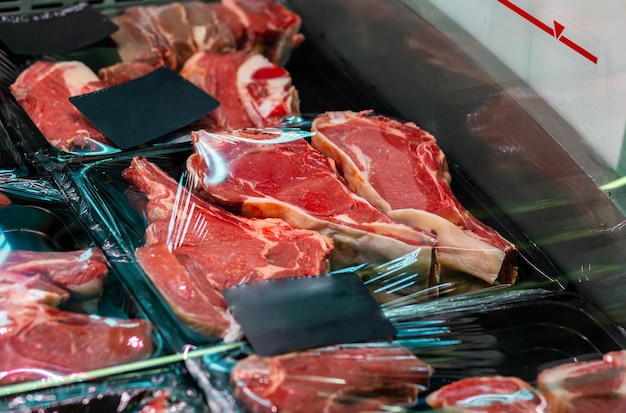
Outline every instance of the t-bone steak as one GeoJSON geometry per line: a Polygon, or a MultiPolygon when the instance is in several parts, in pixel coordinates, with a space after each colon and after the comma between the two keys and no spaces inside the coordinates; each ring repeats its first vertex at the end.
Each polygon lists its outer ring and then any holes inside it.
{"type": "Polygon", "coordinates": [[[51,145],[61,150],[68,151],[80,149],[96,150],[103,144],[112,145],[109,139],[100,131],[70,103],[69,98],[74,96],[97,91],[105,87],[93,71],[84,64],[77,61],[52,62],[39,60],[24,70],[10,87],[10,91],[21,106],[51,145]]]}
{"type": "Polygon", "coordinates": [[[313,231],[297,229],[278,219],[253,219],[236,216],[192,194],[156,165],[142,158],[134,158],[129,168],[124,171],[123,177],[146,195],[149,200],[146,213],[149,225],[146,230],[146,246],[137,249],[136,256],[139,263],[177,315],[191,328],[204,334],[219,336],[225,336],[234,324],[221,293],[223,289],[252,281],[285,277],[323,274],[327,271],[328,259],[332,246],[332,240],[313,231]]]}
{"type": "Polygon", "coordinates": [[[439,257],[442,267],[471,274],[489,283],[512,283],[518,278],[515,263],[517,252],[515,246],[472,215],[460,203],[451,191],[445,156],[432,135],[409,122],[403,123],[381,116],[375,116],[369,111],[355,112],[327,112],[319,116],[313,121],[312,130],[317,133],[312,137],[312,145],[326,155],[334,159],[350,187],[395,220],[436,234],[439,241],[438,247],[439,257]]]}
{"type": "Polygon", "coordinates": [[[237,213],[252,217],[282,218],[294,227],[315,230],[332,237],[335,242],[335,250],[331,260],[333,264],[343,266],[375,262],[385,262],[413,252],[419,249],[423,252],[420,273],[430,286],[438,283],[438,267],[435,251],[436,238],[427,233],[395,222],[347,187],[335,169],[334,162],[313,148],[302,137],[285,142],[278,142],[281,135],[255,130],[219,134],[196,130],[192,135],[195,153],[187,160],[187,171],[198,178],[193,181],[196,185],[195,191],[202,197],[212,200],[237,213]]]}
{"type": "Polygon", "coordinates": [[[405,348],[397,344],[374,343],[361,345],[349,344],[295,352],[270,357],[250,356],[238,362],[231,371],[231,381],[237,398],[253,413],[270,412],[309,412],[342,413],[386,410],[393,406],[397,408],[415,403],[419,393],[427,388],[433,369],[405,348]]]}

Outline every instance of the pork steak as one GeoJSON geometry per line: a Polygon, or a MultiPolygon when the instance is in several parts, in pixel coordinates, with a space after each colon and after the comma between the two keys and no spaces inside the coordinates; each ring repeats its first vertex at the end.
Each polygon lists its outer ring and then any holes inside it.
{"type": "Polygon", "coordinates": [[[257,130],[248,130],[220,134],[197,130],[192,135],[195,153],[187,159],[187,169],[190,174],[197,177],[195,190],[201,197],[212,200],[237,213],[252,217],[281,218],[295,227],[314,230],[334,238],[335,248],[331,260],[334,266],[344,266],[364,263],[381,262],[400,257],[417,250],[423,251],[419,272],[430,286],[438,282],[438,266],[435,252],[436,239],[429,234],[393,221],[347,187],[336,171],[333,161],[314,149],[303,138],[282,142],[276,141],[276,134],[257,130]]]}
{"type": "Polygon", "coordinates": [[[54,62],[39,60],[23,71],[9,88],[11,92],[17,101],[51,145],[63,151],[70,151],[79,149],[96,150],[103,144],[112,145],[111,141],[70,103],[69,98],[74,96],[97,91],[105,87],[94,72],[81,62],[76,61],[54,62]]]}
{"type": "Polygon", "coordinates": [[[439,257],[442,267],[471,274],[489,283],[513,283],[517,277],[517,269],[515,263],[517,251],[513,244],[473,216],[460,203],[451,191],[445,156],[432,135],[409,122],[403,123],[381,116],[375,116],[369,111],[357,112],[327,112],[319,116],[313,122],[312,129],[315,133],[312,139],[313,146],[336,161],[339,169],[350,187],[395,220],[436,234],[439,241],[438,247],[439,257]]]}
{"type": "Polygon", "coordinates": [[[140,265],[179,318],[191,328],[204,334],[224,337],[234,324],[221,293],[222,289],[251,281],[285,277],[315,275],[325,273],[328,265],[328,257],[332,248],[332,240],[313,231],[295,229],[279,219],[252,219],[236,216],[192,194],[156,165],[142,158],[134,158],[129,168],[124,171],[123,177],[146,195],[149,200],[147,210],[146,246],[137,249],[136,256],[140,265]]]}
{"type": "Polygon", "coordinates": [[[416,401],[419,393],[428,387],[433,369],[419,359],[407,349],[399,345],[371,343],[359,345],[347,344],[290,353],[270,357],[250,356],[238,362],[231,371],[231,381],[237,398],[252,412],[323,412],[327,413],[377,411],[384,407],[410,405],[416,401]]]}

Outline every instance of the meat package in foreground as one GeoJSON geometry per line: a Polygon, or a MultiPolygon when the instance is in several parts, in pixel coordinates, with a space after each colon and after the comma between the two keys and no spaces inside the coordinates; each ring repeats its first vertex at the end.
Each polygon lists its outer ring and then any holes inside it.
{"type": "Polygon", "coordinates": [[[99,369],[149,358],[153,352],[151,323],[144,320],[127,320],[63,311],[52,306],[60,301],[52,297],[54,293],[27,287],[21,284],[6,284],[0,282],[0,368],[0,386],[32,380],[45,379],[53,379],[58,376],[99,369]]]}
{"type": "Polygon", "coordinates": [[[251,412],[314,412],[337,413],[379,411],[410,405],[416,402],[419,394],[428,387],[433,368],[420,360],[407,349],[399,345],[382,343],[340,345],[289,353],[270,357],[250,356],[238,362],[231,371],[231,381],[237,399],[251,412]]]}
{"type": "Polygon", "coordinates": [[[528,383],[516,377],[492,376],[488,377],[472,377],[459,380],[438,389],[427,396],[426,401],[430,407],[447,411],[461,413],[544,413],[553,410],[547,410],[547,404],[544,397],[528,383]]]}
{"type": "Polygon", "coordinates": [[[222,54],[199,52],[188,59],[181,71],[181,75],[220,102],[220,106],[206,116],[204,127],[213,130],[224,130],[281,125],[288,116],[299,115],[299,101],[297,92],[292,83],[290,74],[283,68],[271,62],[261,54],[240,51],[234,53],[222,54]]]}
{"type": "Polygon", "coordinates": [[[296,229],[279,219],[251,219],[236,216],[194,195],[157,166],[143,158],[134,158],[130,166],[123,173],[123,177],[146,195],[149,200],[146,209],[148,223],[145,246],[136,249],[137,261],[173,311],[189,328],[206,335],[225,337],[230,333],[237,334],[237,326],[229,312],[221,291],[226,288],[253,281],[285,277],[318,275],[326,272],[333,240],[312,231],[296,229]]]}
{"type": "Polygon", "coordinates": [[[319,116],[313,122],[312,129],[315,134],[312,139],[313,146],[336,161],[343,176],[351,188],[396,221],[431,232],[437,236],[439,257],[442,267],[474,275],[488,283],[514,283],[517,277],[516,259],[517,251],[515,246],[469,213],[459,202],[450,189],[450,179],[444,154],[437,144],[435,138],[412,123],[403,123],[381,116],[375,116],[369,111],[357,112],[327,112],[319,116]]]}
{"type": "Polygon", "coordinates": [[[626,350],[607,352],[601,360],[584,361],[561,364],[544,370],[538,375],[537,380],[538,389],[544,394],[547,399],[550,413],[617,412],[626,411],[626,350]]]}
{"type": "Polygon", "coordinates": [[[111,141],[70,103],[69,98],[75,96],[100,90],[105,87],[96,74],[84,64],[78,61],[52,62],[39,60],[22,72],[10,87],[10,91],[18,102],[51,145],[63,151],[84,150],[96,151],[102,144],[111,145],[111,141]]]}
{"type": "Polygon", "coordinates": [[[195,153],[187,159],[187,170],[194,179],[195,191],[202,197],[213,201],[237,213],[252,217],[281,218],[293,226],[317,231],[333,238],[335,247],[330,261],[335,265],[343,266],[375,262],[384,262],[410,253],[416,250],[422,250],[419,272],[430,287],[438,282],[438,265],[436,257],[435,238],[425,232],[394,222],[362,198],[349,189],[338,175],[332,160],[315,150],[302,137],[282,142],[274,140],[281,135],[255,130],[219,134],[196,130],[192,135],[195,153]]]}

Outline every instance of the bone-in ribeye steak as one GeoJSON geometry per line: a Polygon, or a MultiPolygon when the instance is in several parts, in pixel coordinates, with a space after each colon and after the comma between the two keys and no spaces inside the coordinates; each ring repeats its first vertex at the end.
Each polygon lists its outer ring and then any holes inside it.
{"type": "Polygon", "coordinates": [[[21,73],[16,80],[10,87],[10,91],[44,136],[52,145],[59,149],[66,151],[83,148],[96,150],[100,142],[111,146],[109,139],[101,132],[68,101],[70,97],[99,90],[105,87],[97,76],[85,64],[75,61],[57,62],[37,61],[21,73]]]}
{"type": "Polygon", "coordinates": [[[381,116],[373,116],[370,111],[358,112],[329,112],[319,116],[314,120],[312,128],[316,134],[312,139],[313,146],[336,161],[345,179],[354,190],[395,220],[436,234],[439,241],[438,247],[439,257],[442,266],[474,275],[490,283],[497,281],[505,283],[515,282],[517,275],[515,264],[516,250],[514,245],[474,217],[460,204],[450,189],[445,156],[437,144],[434,137],[412,123],[403,123],[381,116]]]}
{"type": "Polygon", "coordinates": [[[136,256],[139,263],[177,315],[193,329],[204,334],[223,336],[232,325],[232,318],[226,313],[227,307],[221,293],[222,289],[251,281],[294,276],[316,275],[326,272],[333,241],[315,232],[293,228],[281,220],[273,219],[266,220],[238,217],[190,193],[156,165],[141,158],[133,158],[131,166],[122,173],[125,179],[139,188],[148,197],[147,214],[149,225],[146,231],[146,246],[137,249],[136,256]]]}
{"type": "Polygon", "coordinates": [[[150,357],[154,351],[151,336],[152,324],[144,320],[126,320],[62,311],[44,303],[50,303],[49,293],[38,290],[33,290],[19,284],[12,285],[0,284],[0,355],[0,384],[5,385],[23,381],[48,378],[48,374],[59,375],[88,371],[141,360],[150,357]]]}
{"type": "Polygon", "coordinates": [[[198,178],[194,180],[199,196],[212,200],[237,213],[252,217],[281,218],[295,227],[311,229],[333,237],[336,242],[332,262],[339,265],[349,265],[393,259],[421,248],[425,253],[420,271],[432,284],[437,282],[438,270],[434,252],[435,239],[429,234],[401,224],[397,224],[347,187],[335,170],[333,161],[314,149],[303,138],[281,143],[265,143],[278,135],[256,131],[236,131],[236,136],[228,133],[217,134],[200,131],[192,133],[195,153],[187,160],[187,171],[198,178]]]}
{"type": "Polygon", "coordinates": [[[381,411],[382,407],[409,405],[416,401],[419,391],[428,387],[433,369],[400,345],[372,344],[368,345],[341,345],[296,352],[270,357],[250,356],[237,363],[231,373],[231,381],[237,398],[252,412],[319,412],[338,413],[372,411],[381,411]]]}

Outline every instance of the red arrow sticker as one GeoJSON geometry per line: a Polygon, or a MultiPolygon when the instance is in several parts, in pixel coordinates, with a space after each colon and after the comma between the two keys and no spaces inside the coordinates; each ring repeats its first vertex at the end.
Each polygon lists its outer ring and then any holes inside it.
{"type": "Polygon", "coordinates": [[[577,53],[593,63],[597,65],[598,57],[588,50],[570,38],[563,35],[563,33],[566,29],[565,25],[553,20],[553,27],[545,23],[509,0],[499,0],[497,1],[538,28],[559,41],[577,53]]]}

